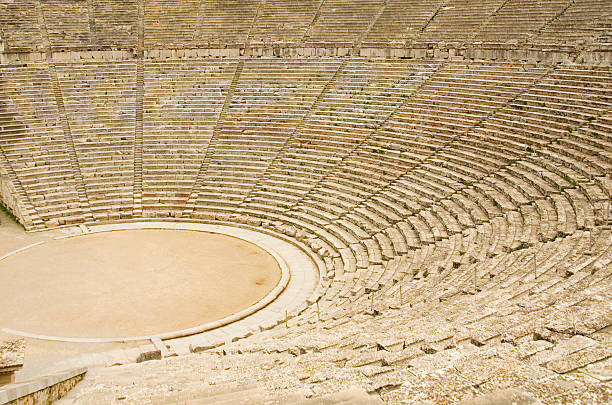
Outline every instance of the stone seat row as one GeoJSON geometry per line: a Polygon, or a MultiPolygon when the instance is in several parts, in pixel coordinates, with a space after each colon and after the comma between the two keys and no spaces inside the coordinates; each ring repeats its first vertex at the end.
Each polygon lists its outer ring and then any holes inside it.
{"type": "Polygon", "coordinates": [[[563,1],[552,1],[543,5],[525,1],[487,1],[476,4],[462,0],[454,0],[445,5],[440,2],[423,2],[363,0],[356,2],[333,1],[324,3],[310,1],[295,5],[288,1],[224,3],[222,8],[214,1],[203,2],[153,1],[143,6],[143,18],[140,22],[137,2],[133,0],[122,2],[111,0],[74,4],[65,0],[48,2],[39,5],[31,0],[16,3],[4,0],[0,5],[0,29],[9,50],[42,51],[43,36],[48,36],[51,48],[57,51],[97,48],[136,49],[138,45],[138,24],[144,25],[144,47],[148,49],[218,46],[244,46],[248,43],[314,46],[328,46],[334,43],[348,48],[361,43],[367,46],[390,45],[397,43],[442,41],[502,44],[565,44],[578,47],[588,40],[605,43],[606,17],[610,4],[601,0],[591,0],[567,4],[563,1]]]}
{"type": "MultiPolygon", "coordinates": [[[[550,249],[548,249],[549,255],[549,257],[556,257],[555,262],[549,266],[547,267],[549,268],[554,268],[558,265],[556,263],[564,263],[563,261],[563,257],[559,260],[558,261],[558,256],[553,253],[560,251],[558,247],[553,247],[550,249]]],[[[529,271],[529,267],[525,265],[521,265],[520,260],[517,264],[516,260],[515,260],[513,265],[511,264],[504,265],[504,268],[512,268],[512,266],[518,266],[515,268],[522,268],[520,267],[527,268],[528,270],[524,273],[527,274],[531,274],[529,271]]],[[[539,276],[541,280],[545,279],[544,275],[546,271],[545,269],[547,266],[544,265],[545,260],[542,260],[538,262],[542,265],[539,270],[543,272],[539,276]]],[[[495,279],[493,274],[490,278],[489,273],[485,272],[482,272],[483,276],[482,277],[484,281],[495,279]]],[[[466,284],[470,285],[469,284],[471,281],[471,272],[467,272],[468,274],[466,278],[467,280],[466,284]]],[[[524,255],[525,261],[528,263],[532,255],[530,253],[524,255]]],[[[424,284],[427,277],[427,273],[422,273],[425,274],[425,278],[413,278],[413,280],[423,280],[424,284]]],[[[449,295],[447,293],[445,297],[441,297],[441,300],[448,300],[453,295],[449,295]]],[[[453,278],[449,283],[449,285],[456,286],[456,281],[453,280],[457,277],[453,278]]],[[[437,290],[442,292],[444,294],[446,290],[442,288],[438,288],[437,290]]],[[[513,285],[511,284],[507,284],[507,281],[506,283],[507,285],[503,287],[506,288],[510,288],[508,287],[513,285]]],[[[495,268],[499,269],[499,264],[496,265],[491,268],[495,268]]],[[[422,297],[422,295],[416,294],[413,296],[418,297],[422,297]]],[[[480,282],[479,280],[479,285],[483,285],[484,288],[484,285],[481,280],[480,282]]],[[[486,288],[488,289],[483,289],[484,291],[488,291],[493,289],[486,288]]],[[[576,250],[580,251],[580,248],[576,247],[576,250]]],[[[403,286],[406,288],[404,291],[408,290],[407,286],[403,286]]],[[[484,297],[483,301],[486,301],[486,297],[484,297]]],[[[543,259],[540,253],[540,259],[543,259]]],[[[435,277],[434,273],[432,272],[433,277],[435,277]]],[[[605,238],[601,240],[605,242],[605,238]]],[[[397,292],[397,288],[396,287],[395,292],[397,292]]],[[[521,255],[522,254],[517,255],[520,257],[521,255]]],[[[408,296],[410,296],[410,293],[408,293],[408,296]]],[[[563,249],[560,250],[564,251],[563,249]]],[[[519,293],[517,296],[520,295],[519,293]]],[[[415,282],[417,281],[412,281],[415,282]]]]}

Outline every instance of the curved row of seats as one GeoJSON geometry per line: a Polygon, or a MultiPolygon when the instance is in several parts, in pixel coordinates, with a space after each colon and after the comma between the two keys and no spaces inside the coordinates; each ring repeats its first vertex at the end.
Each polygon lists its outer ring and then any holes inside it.
{"type": "MultiPolygon", "coordinates": [[[[580,46],[586,43],[605,44],[610,42],[609,31],[610,2],[603,0],[529,2],[525,0],[489,0],[476,3],[465,0],[436,1],[380,0],[313,0],[297,2],[287,0],[263,1],[227,1],[222,4],[212,0],[169,1],[148,0],[141,3],[144,9],[144,45],[146,49],[189,48],[264,44],[316,46],[399,46],[414,42],[431,42],[559,45],[580,46]]],[[[93,1],[52,0],[43,2],[0,0],[0,33],[8,48],[14,51],[40,51],[42,42],[40,24],[45,24],[52,50],[62,50],[96,48],[135,49],[137,45],[138,1],[99,0],[93,1]]]]}
{"type": "MultiPolygon", "coordinates": [[[[182,210],[193,196],[193,216],[252,215],[274,220],[291,217],[329,228],[325,232],[361,235],[360,228],[375,234],[463,187],[472,190],[463,202],[481,222],[487,211],[494,213],[518,208],[528,202],[603,176],[608,168],[608,122],[610,75],[606,68],[570,67],[547,68],[508,63],[366,62],[358,60],[318,62],[259,60],[255,61],[145,62],[145,83],[142,89],[136,87],[134,62],[71,64],[31,67],[5,67],[0,70],[2,89],[2,149],[42,220],[61,219],[62,223],[82,220],[83,210],[91,210],[100,221],[119,211],[128,217],[132,208],[129,196],[133,191],[135,110],[142,107],[144,120],[144,216],[168,217],[182,210]],[[73,205],[78,184],[68,162],[72,159],[82,176],[89,207],[73,205]],[[356,221],[362,223],[344,231],[334,224],[356,221]],[[143,92],[143,106],[136,106],[137,92],[143,92]],[[77,159],[69,156],[72,141],[77,159]],[[480,202],[478,192],[487,198],[480,202]]],[[[603,199],[606,194],[589,188],[583,190],[590,198],[603,199]]],[[[448,232],[437,230],[419,240],[427,242],[448,232]]]]}

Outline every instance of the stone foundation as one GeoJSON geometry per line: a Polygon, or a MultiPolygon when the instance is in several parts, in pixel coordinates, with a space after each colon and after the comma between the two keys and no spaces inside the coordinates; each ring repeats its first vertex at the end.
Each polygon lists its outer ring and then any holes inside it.
{"type": "Polygon", "coordinates": [[[50,404],[65,396],[84,376],[87,370],[82,368],[62,373],[48,376],[27,382],[9,385],[0,389],[0,404],[18,405],[50,404]]]}

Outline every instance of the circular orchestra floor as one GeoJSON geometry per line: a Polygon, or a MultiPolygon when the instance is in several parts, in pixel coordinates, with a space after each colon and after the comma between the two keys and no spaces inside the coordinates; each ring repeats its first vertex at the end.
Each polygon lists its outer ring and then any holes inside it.
{"type": "Polygon", "coordinates": [[[0,260],[0,323],[3,327],[31,334],[80,338],[105,338],[121,336],[143,336],[190,328],[228,316],[249,307],[263,298],[279,283],[281,272],[278,262],[270,253],[252,243],[228,235],[186,230],[141,229],[93,233],[44,241],[12,253],[0,260]]]}

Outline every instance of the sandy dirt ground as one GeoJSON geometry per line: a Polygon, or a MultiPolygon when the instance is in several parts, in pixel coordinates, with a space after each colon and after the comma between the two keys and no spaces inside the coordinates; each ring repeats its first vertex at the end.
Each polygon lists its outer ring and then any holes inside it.
{"type": "MultiPolygon", "coordinates": [[[[76,231],[58,230],[41,233],[28,233],[0,212],[0,255],[37,242],[45,242],[0,261],[0,328],[9,328],[38,334],[69,337],[107,337],[144,335],[188,328],[238,312],[261,299],[275,287],[281,278],[278,264],[272,256],[257,246],[233,237],[202,232],[169,230],[133,230],[93,234],[60,240],[52,238],[76,231]]],[[[115,349],[121,344],[75,344],[27,339],[26,366],[21,374],[23,379],[44,369],[44,364],[74,354],[115,349]]],[[[0,339],[10,337],[0,331],[0,339]]]]}

